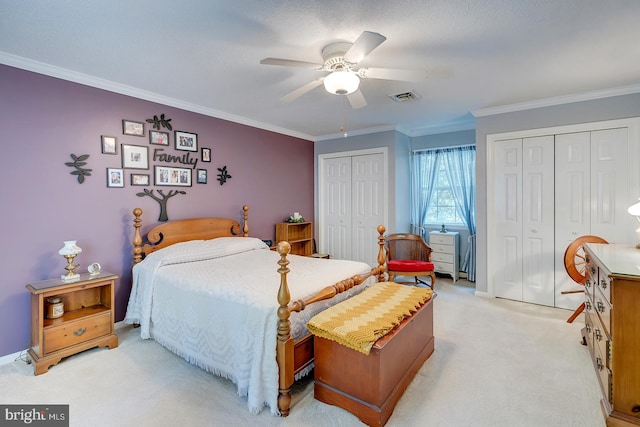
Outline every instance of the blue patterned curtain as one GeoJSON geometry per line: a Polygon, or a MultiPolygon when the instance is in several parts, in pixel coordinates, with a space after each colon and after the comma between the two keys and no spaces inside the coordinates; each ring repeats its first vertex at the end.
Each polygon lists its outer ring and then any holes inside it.
{"type": "Polygon", "coordinates": [[[425,232],[424,225],[426,221],[426,217],[436,179],[438,167],[438,157],[436,151],[421,151],[412,153],[410,165],[410,209],[411,233],[419,235],[425,238],[425,232]]]}
{"type": "Polygon", "coordinates": [[[476,271],[476,250],[475,246],[476,228],[475,206],[476,200],[476,188],[475,184],[476,180],[476,150],[474,146],[442,150],[442,161],[444,161],[446,166],[446,171],[454,198],[458,215],[462,218],[469,232],[469,238],[467,250],[461,266],[461,270],[467,273],[467,277],[469,281],[475,281],[476,271]]]}

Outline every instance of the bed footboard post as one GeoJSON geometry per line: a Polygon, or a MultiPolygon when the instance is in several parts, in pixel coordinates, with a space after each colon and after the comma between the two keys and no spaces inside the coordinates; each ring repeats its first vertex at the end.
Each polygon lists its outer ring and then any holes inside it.
{"type": "Polygon", "coordinates": [[[285,417],[289,414],[291,399],[290,390],[294,380],[294,341],[290,334],[290,310],[288,306],[291,298],[287,282],[287,274],[290,270],[287,267],[289,263],[286,257],[291,248],[289,242],[280,242],[277,246],[277,250],[281,257],[278,263],[280,267],[278,271],[281,277],[280,285],[277,296],[279,305],[277,313],[278,318],[276,358],[278,366],[279,375],[278,398],[278,409],[281,416],[285,417]]]}
{"type": "Polygon", "coordinates": [[[243,234],[244,238],[249,236],[248,219],[248,212],[249,208],[248,205],[244,205],[242,209],[243,209],[243,234]]]}
{"type": "Polygon", "coordinates": [[[132,266],[133,266],[142,261],[142,237],[140,231],[142,221],[141,216],[143,212],[141,208],[136,208],[133,210],[134,220],[134,225],[135,231],[133,241],[133,255],[132,266]]]}
{"type": "Polygon", "coordinates": [[[382,282],[386,280],[386,276],[385,274],[386,270],[386,266],[385,241],[386,240],[384,234],[386,229],[383,225],[379,225],[377,228],[379,235],[378,241],[379,249],[377,258],[379,271],[378,274],[378,282],[382,282]]]}

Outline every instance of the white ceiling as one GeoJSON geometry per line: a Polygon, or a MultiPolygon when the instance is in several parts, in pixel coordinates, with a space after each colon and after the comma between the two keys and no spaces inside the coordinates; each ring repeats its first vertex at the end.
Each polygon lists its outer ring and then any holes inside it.
{"type": "Polygon", "coordinates": [[[571,100],[574,95],[640,92],[640,0],[330,0],[322,1],[280,0],[229,1],[201,0],[91,0],[0,0],[0,63],[15,66],[306,139],[320,140],[338,136],[344,123],[350,135],[394,128],[411,136],[432,133],[438,129],[473,128],[473,112],[510,104],[535,103],[548,98],[571,100]],[[350,109],[343,96],[329,94],[321,86],[288,104],[279,99],[325,73],[312,70],[259,64],[262,58],[272,57],[322,63],[321,48],[336,41],[354,42],[364,30],[381,33],[388,39],[366,57],[360,66],[426,70],[427,79],[411,82],[363,79],[360,87],[369,105],[358,110],[350,109]],[[387,95],[414,90],[422,97],[418,101],[395,103],[387,95]]]}

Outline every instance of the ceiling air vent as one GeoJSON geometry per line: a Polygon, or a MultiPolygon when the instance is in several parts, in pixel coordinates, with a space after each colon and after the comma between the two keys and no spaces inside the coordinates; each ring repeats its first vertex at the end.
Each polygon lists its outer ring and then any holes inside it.
{"type": "Polygon", "coordinates": [[[412,91],[397,94],[391,95],[388,96],[394,101],[397,102],[403,102],[417,100],[421,98],[421,96],[416,92],[412,90],[412,91]]]}

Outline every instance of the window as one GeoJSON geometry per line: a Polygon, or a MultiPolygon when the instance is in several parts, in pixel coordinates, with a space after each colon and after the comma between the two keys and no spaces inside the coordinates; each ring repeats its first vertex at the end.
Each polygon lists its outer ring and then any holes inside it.
{"type": "Polygon", "coordinates": [[[435,224],[439,225],[443,224],[452,225],[464,225],[464,221],[462,220],[457,212],[454,197],[446,170],[446,163],[440,160],[435,178],[435,184],[425,220],[426,224],[435,224]]]}

